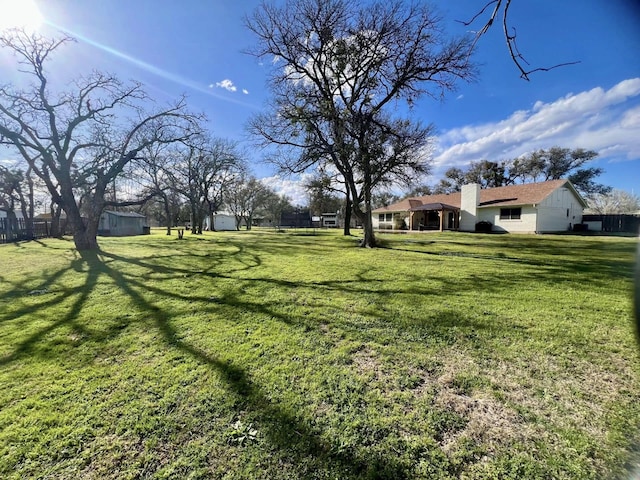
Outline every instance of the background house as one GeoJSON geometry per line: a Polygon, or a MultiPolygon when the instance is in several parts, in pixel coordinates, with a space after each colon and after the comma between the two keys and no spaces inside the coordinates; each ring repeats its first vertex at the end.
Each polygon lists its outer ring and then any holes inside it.
{"type": "Polygon", "coordinates": [[[98,228],[98,235],[107,236],[125,236],[140,235],[149,233],[149,229],[145,216],[139,213],[131,212],[104,211],[101,216],[98,228]]]}
{"type": "Polygon", "coordinates": [[[588,205],[568,180],[554,180],[552,181],[483,189],[478,184],[464,185],[461,192],[409,198],[388,206],[376,209],[372,212],[374,228],[385,230],[447,230],[474,231],[483,227],[493,231],[520,233],[538,233],[566,231],[572,229],[575,224],[582,222],[583,209],[588,205]]]}
{"type": "Polygon", "coordinates": [[[339,212],[329,212],[325,213],[322,213],[320,217],[321,219],[321,226],[324,228],[338,228],[342,227],[341,220],[340,215],[339,217],[339,212]]]}

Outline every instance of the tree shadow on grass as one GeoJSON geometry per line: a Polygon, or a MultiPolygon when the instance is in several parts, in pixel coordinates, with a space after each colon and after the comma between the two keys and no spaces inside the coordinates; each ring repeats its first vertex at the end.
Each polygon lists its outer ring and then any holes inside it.
{"type": "MultiPolygon", "coordinates": [[[[62,317],[54,321],[45,327],[38,330],[16,345],[12,353],[0,358],[0,365],[5,365],[25,354],[30,353],[37,344],[47,335],[62,326],[69,326],[84,336],[88,333],[86,329],[77,319],[91,293],[96,285],[101,272],[89,266],[84,284],[81,289],[69,288],[56,290],[55,294],[45,301],[40,303],[35,307],[31,305],[26,305],[18,309],[12,310],[12,318],[20,317],[62,303],[66,300],[76,296],[67,313],[62,317]]],[[[40,283],[40,287],[29,292],[25,285],[28,279],[18,283],[6,296],[11,297],[34,294],[38,292],[49,293],[46,287],[53,284],[63,276],[68,270],[83,271],[86,261],[83,257],[73,260],[68,268],[62,269],[44,277],[40,283]]]]}
{"type": "MultiPolygon", "coordinates": [[[[244,295],[243,288],[264,285],[288,291],[314,291],[323,293],[312,298],[308,307],[317,311],[330,305],[329,299],[333,292],[358,296],[371,295],[383,299],[398,295],[428,297],[439,300],[443,293],[452,295],[481,289],[485,292],[500,291],[502,283],[525,286],[532,279],[524,273],[515,274],[506,270],[486,278],[471,274],[453,279],[435,274],[430,279],[432,283],[424,284],[418,273],[406,275],[401,286],[390,286],[364,266],[361,272],[353,272],[348,279],[329,279],[317,282],[294,281],[283,278],[235,275],[262,266],[261,256],[265,253],[269,255],[281,254],[284,247],[279,243],[262,242],[249,249],[240,240],[228,239],[225,249],[198,254],[188,247],[188,242],[176,242],[168,248],[166,242],[157,244],[165,250],[156,250],[153,255],[143,256],[119,255],[108,251],[83,253],[71,262],[68,268],[47,274],[39,283],[39,289],[54,284],[68,269],[87,275],[81,288],[59,289],[34,306],[31,302],[11,311],[12,317],[21,317],[73,299],[71,305],[65,315],[16,345],[12,353],[0,359],[0,364],[6,364],[31,350],[38,341],[57,328],[66,324],[82,335],[92,336],[77,318],[102,274],[116,280],[118,288],[134,301],[143,312],[150,307],[141,295],[133,296],[134,291],[147,292],[161,299],[170,299],[191,303],[198,302],[198,307],[212,314],[219,313],[221,308],[234,309],[274,318],[287,324],[298,324],[307,327],[313,326],[308,319],[292,317],[275,306],[267,304],[260,298],[244,295]],[[146,281],[151,278],[163,280],[182,279],[188,277],[209,281],[224,280],[233,287],[216,296],[199,296],[187,290],[181,292],[171,291],[159,284],[146,281]],[[135,266],[136,272],[124,274],[114,268],[114,262],[135,266]]],[[[485,331],[492,318],[487,317],[479,321],[476,315],[469,316],[436,308],[432,311],[413,311],[406,313],[403,328],[410,327],[427,335],[438,334],[452,327],[485,331]]],[[[369,306],[361,306],[354,312],[377,323],[393,321],[384,318],[384,313],[378,310],[378,301],[369,306]]],[[[556,282],[560,278],[555,268],[536,266],[536,281],[556,282]]],[[[20,280],[5,294],[10,298],[28,294],[28,280],[20,280]]],[[[123,326],[119,322],[100,335],[106,339],[119,333],[123,326]]],[[[485,261],[490,259],[473,257],[475,261],[485,261]]],[[[440,256],[430,252],[417,252],[421,254],[440,256]]],[[[360,325],[353,325],[354,333],[360,325]]],[[[501,262],[509,260],[491,258],[501,262]]]]}
{"type": "Polygon", "coordinates": [[[315,470],[321,470],[329,466],[331,475],[339,475],[343,478],[408,478],[409,472],[391,456],[363,459],[353,454],[342,452],[336,453],[336,448],[322,440],[321,436],[287,410],[270,400],[260,386],[253,382],[243,368],[228,361],[223,360],[214,354],[203,350],[181,339],[172,323],[170,315],[157,306],[148,301],[135,287],[145,288],[142,284],[130,280],[117,270],[109,268],[96,253],[89,252],[82,255],[83,260],[87,263],[90,272],[95,271],[109,275],[124,294],[133,300],[137,307],[149,315],[166,343],[213,369],[227,385],[231,391],[241,398],[244,409],[253,413],[261,420],[261,431],[265,431],[270,443],[291,460],[294,465],[312,463],[315,470]]]}
{"type": "MultiPolygon", "coordinates": [[[[363,449],[343,449],[337,444],[340,439],[309,425],[292,411],[270,399],[265,389],[252,380],[250,371],[225,360],[215,352],[210,352],[184,340],[175,326],[176,315],[161,307],[159,302],[170,300],[205,302],[210,299],[188,293],[176,293],[156,285],[145,284],[147,276],[160,275],[165,280],[197,274],[210,281],[222,280],[252,285],[269,284],[284,290],[302,289],[320,291],[318,297],[311,300],[310,308],[320,311],[329,303],[320,299],[338,291],[355,295],[374,294],[382,299],[391,295],[431,295],[436,300],[443,290],[454,294],[479,288],[478,279],[471,276],[448,280],[443,276],[438,288],[419,283],[419,275],[410,276],[398,287],[385,286],[383,281],[365,267],[359,272],[352,272],[348,279],[327,280],[319,282],[301,282],[278,278],[260,278],[258,274],[245,279],[233,275],[241,271],[248,271],[261,265],[262,246],[257,250],[238,245],[224,253],[208,252],[205,256],[208,264],[196,267],[201,255],[195,255],[195,262],[184,264],[181,260],[193,256],[185,242],[178,247],[178,252],[156,252],[156,256],[136,257],[104,252],[85,252],[72,261],[69,268],[86,276],[84,286],[75,290],[70,289],[36,307],[41,310],[57,302],[69,301],[70,305],[64,316],[17,344],[13,353],[0,361],[2,365],[32,352],[37,343],[57,327],[68,326],[92,336],[78,320],[85,305],[103,276],[110,278],[117,289],[145,316],[167,345],[177,349],[213,371],[225,382],[229,391],[239,398],[242,408],[260,421],[260,427],[269,445],[293,465],[300,465],[301,476],[310,476],[308,468],[318,470],[318,477],[361,478],[406,478],[411,476],[410,467],[404,465],[394,453],[372,454],[374,458],[363,458],[363,449]],[[135,273],[116,268],[121,263],[132,265],[135,273]],[[235,254],[237,265],[229,269],[225,262],[235,254]],[[217,268],[224,263],[224,272],[217,268]]],[[[470,317],[462,317],[451,311],[432,315],[427,312],[416,312],[409,321],[413,328],[442,337],[442,332],[457,327],[468,330],[482,328],[485,323],[470,317]]],[[[292,318],[276,308],[262,304],[260,298],[248,300],[246,296],[232,290],[213,301],[208,312],[215,312],[215,308],[226,307],[272,317],[288,324],[305,324],[302,315],[292,318]]],[[[386,321],[375,304],[358,312],[380,322],[386,321]]],[[[99,340],[118,334],[119,325],[113,325],[99,340]]],[[[269,254],[280,253],[284,248],[279,245],[266,245],[269,254]]],[[[48,275],[43,285],[59,278],[65,270],[48,275]]],[[[24,307],[18,314],[32,313],[33,307],[24,307]]],[[[517,275],[506,273],[514,281],[526,281],[517,275]]],[[[357,322],[353,321],[353,335],[357,334],[357,322]]],[[[490,280],[485,280],[486,287],[491,288],[490,280]]],[[[458,341],[454,335],[450,342],[458,341]]]]}
{"type": "MultiPolygon", "coordinates": [[[[58,279],[69,269],[84,275],[84,284],[78,289],[68,288],[35,308],[40,309],[69,300],[70,305],[64,316],[51,322],[15,345],[12,353],[0,359],[0,365],[5,366],[25,355],[40,354],[37,347],[51,332],[62,327],[68,327],[88,337],[95,335],[79,321],[83,309],[102,277],[107,276],[122,294],[127,297],[158,331],[166,345],[178,350],[214,371],[232,393],[240,399],[240,409],[259,420],[261,433],[270,446],[269,450],[274,449],[299,472],[301,478],[319,475],[343,478],[409,478],[410,472],[392,455],[372,454],[372,458],[364,458],[355,450],[340,448],[324,438],[323,433],[314,429],[286,408],[270,399],[261,386],[254,382],[247,371],[240,366],[220,358],[217,354],[202,349],[183,339],[172,323],[172,315],[148,299],[145,293],[153,295],[160,299],[170,296],[169,292],[144,286],[144,279],[127,276],[110,264],[115,261],[128,261],[139,267],[154,269],[152,262],[139,259],[131,259],[109,253],[88,251],[80,253],[70,264],[68,269],[62,269],[43,279],[43,286],[58,279]]],[[[164,275],[181,275],[192,270],[188,268],[156,267],[164,275]]],[[[103,333],[97,341],[105,341],[111,336],[119,333],[121,325],[112,325],[112,331],[103,333]]],[[[240,305],[241,299],[230,296],[224,299],[224,303],[232,307],[240,305]]],[[[25,307],[13,313],[19,315],[33,314],[33,307],[25,307]]],[[[247,269],[259,264],[256,259],[244,262],[247,269]]],[[[273,314],[256,303],[252,308],[265,313],[273,314]]],[[[212,272],[209,278],[215,278],[216,274],[212,272]]]]}

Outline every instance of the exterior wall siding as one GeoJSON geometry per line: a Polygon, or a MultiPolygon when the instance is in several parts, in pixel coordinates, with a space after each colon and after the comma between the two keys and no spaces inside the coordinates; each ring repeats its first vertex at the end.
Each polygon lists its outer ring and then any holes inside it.
{"type": "Polygon", "coordinates": [[[213,215],[213,222],[215,230],[220,231],[235,231],[236,229],[235,221],[235,217],[227,215],[213,215]]]}
{"type": "Polygon", "coordinates": [[[538,205],[539,217],[538,227],[537,232],[558,232],[570,230],[572,226],[582,221],[582,207],[572,192],[565,188],[560,188],[550,195],[538,205]]]}
{"type": "Polygon", "coordinates": [[[487,221],[493,224],[492,230],[498,232],[523,233],[535,233],[536,229],[537,213],[535,208],[531,205],[524,205],[520,207],[521,209],[521,219],[500,219],[500,213],[501,207],[480,208],[478,211],[478,221],[487,221]]]}
{"type": "Polygon", "coordinates": [[[391,219],[380,222],[379,217],[380,214],[376,213],[372,214],[372,225],[374,229],[379,230],[405,230],[409,228],[409,219],[410,213],[405,211],[406,212],[384,212],[385,217],[391,214],[391,219]]]}
{"type": "Polygon", "coordinates": [[[130,217],[113,215],[108,212],[102,214],[99,222],[98,231],[98,235],[119,236],[124,236],[141,235],[145,232],[143,227],[146,225],[146,218],[142,217],[130,217]]]}
{"type": "Polygon", "coordinates": [[[118,236],[123,236],[140,235],[143,233],[143,229],[144,219],[138,218],[118,217],[117,227],[111,229],[111,235],[118,236]]]}

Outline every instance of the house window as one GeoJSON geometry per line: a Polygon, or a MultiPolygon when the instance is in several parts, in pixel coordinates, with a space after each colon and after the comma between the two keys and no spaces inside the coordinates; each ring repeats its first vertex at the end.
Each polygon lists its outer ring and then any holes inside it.
{"type": "Polygon", "coordinates": [[[500,219],[503,220],[509,220],[520,219],[521,217],[521,208],[519,207],[517,208],[502,208],[500,211],[500,219]]]}
{"type": "Polygon", "coordinates": [[[379,214],[379,222],[391,222],[393,218],[392,217],[392,213],[383,214],[385,213],[381,214],[379,214]]]}

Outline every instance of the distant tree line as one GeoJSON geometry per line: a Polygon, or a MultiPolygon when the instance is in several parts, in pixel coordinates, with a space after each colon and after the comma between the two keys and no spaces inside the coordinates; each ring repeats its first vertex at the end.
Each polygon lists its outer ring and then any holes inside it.
{"type": "Polygon", "coordinates": [[[526,155],[508,161],[496,161],[484,160],[473,162],[465,169],[454,167],[447,170],[440,182],[433,187],[433,193],[449,193],[455,191],[459,191],[464,184],[473,183],[480,184],[482,188],[497,187],[521,183],[528,183],[562,179],[569,179],[577,190],[586,197],[596,194],[608,193],[610,187],[597,182],[597,177],[603,173],[603,168],[587,167],[586,164],[597,157],[597,152],[580,148],[574,149],[554,147],[547,149],[537,150],[526,155]]]}

